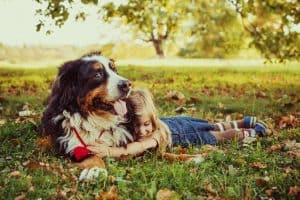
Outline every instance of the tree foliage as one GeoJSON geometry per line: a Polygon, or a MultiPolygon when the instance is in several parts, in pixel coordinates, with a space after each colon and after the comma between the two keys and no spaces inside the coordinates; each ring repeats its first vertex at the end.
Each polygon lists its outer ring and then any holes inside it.
{"type": "Polygon", "coordinates": [[[164,57],[163,44],[167,39],[174,37],[180,26],[180,22],[185,19],[185,9],[186,5],[185,1],[175,0],[154,0],[150,1],[132,0],[128,0],[127,4],[122,4],[118,6],[112,3],[107,4],[103,7],[105,11],[104,17],[105,21],[110,21],[116,18],[121,18],[125,24],[131,25],[134,29],[137,34],[145,41],[152,43],[155,49],[158,56],[164,57]]]}
{"type": "MultiPolygon", "coordinates": [[[[72,5],[76,3],[87,5],[88,4],[98,5],[98,0],[63,0],[65,1],[57,0],[34,0],[38,3],[41,4],[46,5],[44,9],[40,9],[42,8],[36,10],[36,14],[38,15],[47,17],[54,21],[54,24],[59,27],[63,26],[65,22],[69,19],[70,11],[71,8],[72,10],[72,5]]],[[[45,26],[45,20],[40,19],[38,24],[36,26],[36,31],[40,31],[43,26],[45,26]]],[[[86,14],[87,13],[81,12],[80,12],[76,14],[75,18],[77,19],[81,19],[85,20],[86,14]]],[[[49,33],[49,30],[46,32],[49,33]]]]}
{"type": "Polygon", "coordinates": [[[229,3],[225,1],[213,0],[208,1],[204,0],[194,0],[192,5],[191,3],[189,7],[189,12],[191,16],[189,20],[190,22],[190,26],[188,34],[190,36],[188,41],[180,51],[179,54],[180,56],[189,57],[213,57],[222,58],[230,54],[230,55],[238,51],[245,42],[245,35],[242,27],[238,19],[237,14],[233,8],[229,3]]]}
{"type": "MultiPolygon", "coordinates": [[[[171,39],[175,39],[178,33],[188,33],[183,37],[196,40],[187,44],[187,47],[182,49],[181,55],[196,57],[203,56],[198,52],[210,52],[212,56],[222,57],[227,51],[231,51],[239,48],[242,43],[244,36],[237,23],[238,18],[227,5],[225,1],[207,0],[179,1],[181,0],[153,0],[149,1],[135,0],[129,0],[119,5],[109,3],[99,8],[99,12],[104,19],[109,22],[115,19],[121,19],[122,22],[132,27],[133,32],[139,38],[152,43],[158,56],[164,56],[163,46],[166,40],[171,39]],[[195,24],[188,31],[184,30],[184,22],[190,20],[195,24]]],[[[299,0],[226,0],[231,3],[232,7],[240,17],[244,28],[248,32],[251,37],[251,44],[257,48],[268,59],[278,59],[281,61],[287,59],[300,59],[300,4],[299,0]]],[[[61,27],[70,17],[70,10],[74,4],[80,4],[84,5],[89,4],[97,6],[99,0],[34,0],[47,6],[43,9],[38,9],[37,12],[40,16],[45,16],[53,20],[55,25],[61,27]]],[[[86,15],[83,11],[76,14],[75,18],[85,20],[86,15]]],[[[36,27],[38,32],[45,24],[45,20],[41,19],[36,27]]]]}
{"type": "Polygon", "coordinates": [[[252,44],[268,59],[278,58],[281,61],[287,59],[300,59],[300,1],[298,0],[229,0],[234,5],[237,12],[241,16],[244,27],[252,36],[252,44]]]}

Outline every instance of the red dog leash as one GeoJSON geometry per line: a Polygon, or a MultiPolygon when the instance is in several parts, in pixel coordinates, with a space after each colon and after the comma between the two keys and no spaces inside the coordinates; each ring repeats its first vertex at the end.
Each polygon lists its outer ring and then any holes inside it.
{"type": "MultiPolygon", "coordinates": [[[[91,151],[86,147],[88,146],[83,140],[80,136],[78,132],[75,127],[72,127],[72,130],[75,134],[80,143],[84,146],[83,147],[81,146],[75,147],[73,150],[73,155],[76,161],[80,161],[87,157],[91,154],[91,151]]],[[[105,131],[103,130],[102,130],[99,136],[100,137],[102,136],[105,131]]]]}

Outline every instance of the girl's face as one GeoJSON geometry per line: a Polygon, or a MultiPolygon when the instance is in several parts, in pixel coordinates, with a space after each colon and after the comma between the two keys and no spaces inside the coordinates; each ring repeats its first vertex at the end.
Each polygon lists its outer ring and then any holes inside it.
{"type": "Polygon", "coordinates": [[[151,135],[153,131],[153,126],[152,121],[149,115],[142,115],[141,117],[140,115],[138,122],[139,120],[138,125],[139,126],[135,126],[135,132],[141,137],[147,137],[151,135]]]}

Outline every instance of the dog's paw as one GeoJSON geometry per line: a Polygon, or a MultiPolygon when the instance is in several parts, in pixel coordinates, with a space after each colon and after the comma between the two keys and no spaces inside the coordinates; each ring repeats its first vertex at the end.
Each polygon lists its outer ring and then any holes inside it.
{"type": "Polygon", "coordinates": [[[79,181],[83,181],[90,180],[94,179],[100,176],[101,175],[106,177],[108,176],[107,171],[108,170],[98,167],[93,167],[91,168],[87,168],[81,171],[83,172],[80,173],[79,180],[79,181]]]}

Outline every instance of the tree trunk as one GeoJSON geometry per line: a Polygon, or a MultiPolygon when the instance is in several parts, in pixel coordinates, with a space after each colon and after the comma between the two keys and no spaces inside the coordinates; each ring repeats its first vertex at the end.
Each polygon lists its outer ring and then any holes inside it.
{"type": "Polygon", "coordinates": [[[164,58],[164,53],[162,47],[162,41],[161,39],[159,40],[153,40],[152,42],[156,52],[156,55],[160,58],[164,58]]]}

